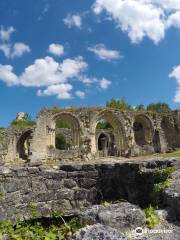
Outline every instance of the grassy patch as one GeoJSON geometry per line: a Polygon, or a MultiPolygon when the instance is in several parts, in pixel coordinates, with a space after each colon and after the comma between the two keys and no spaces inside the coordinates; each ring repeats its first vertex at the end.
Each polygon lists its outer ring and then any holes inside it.
{"type": "Polygon", "coordinates": [[[155,212],[156,209],[153,207],[151,206],[149,207],[144,210],[146,217],[146,226],[149,228],[154,228],[154,226],[160,223],[160,219],[155,212]]]}
{"type": "Polygon", "coordinates": [[[172,157],[176,158],[176,157],[180,158],[180,149],[177,150],[171,153],[167,153],[159,154],[158,156],[165,158],[174,158],[172,157]]]}

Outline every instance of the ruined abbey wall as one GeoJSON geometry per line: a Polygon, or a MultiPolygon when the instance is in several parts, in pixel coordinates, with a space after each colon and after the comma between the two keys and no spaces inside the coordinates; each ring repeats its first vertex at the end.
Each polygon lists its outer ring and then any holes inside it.
{"type": "Polygon", "coordinates": [[[112,151],[104,150],[103,154],[106,158],[111,151],[112,156],[122,156],[126,157],[142,155],[147,153],[166,152],[174,150],[176,148],[180,148],[180,111],[175,111],[165,114],[160,114],[148,112],[135,112],[119,111],[114,109],[104,108],[59,109],[53,108],[55,109],[44,109],[39,113],[35,127],[20,130],[11,128],[0,130],[0,158],[1,162],[10,162],[16,159],[25,159],[32,162],[50,160],[54,159],[59,160],[68,159],[72,161],[81,160],[90,161],[101,156],[98,146],[99,137],[102,133],[108,147],[111,145],[112,151]],[[70,130],[72,137],[72,147],[67,149],[62,150],[56,149],[56,121],[58,118],[72,126],[70,130]],[[101,120],[105,120],[112,126],[112,130],[102,129],[97,129],[97,125],[101,120]]]}

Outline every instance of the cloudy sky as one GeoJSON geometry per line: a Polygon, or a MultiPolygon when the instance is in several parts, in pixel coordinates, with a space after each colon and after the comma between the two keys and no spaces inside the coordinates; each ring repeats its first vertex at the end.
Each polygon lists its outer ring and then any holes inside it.
{"type": "Polygon", "coordinates": [[[70,0],[0,0],[0,126],[7,126],[19,111],[28,111],[33,118],[43,106],[59,106],[63,107],[74,106],[87,106],[104,105],[106,101],[112,98],[120,98],[125,97],[128,102],[134,106],[141,103],[146,105],[151,102],[165,101],[174,109],[179,108],[180,104],[180,0],[70,0]]]}

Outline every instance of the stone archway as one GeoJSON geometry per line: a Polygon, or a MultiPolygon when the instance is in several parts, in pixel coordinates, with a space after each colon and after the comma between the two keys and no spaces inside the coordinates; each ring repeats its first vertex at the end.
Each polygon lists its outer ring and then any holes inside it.
{"type": "Polygon", "coordinates": [[[32,138],[32,132],[34,131],[30,130],[28,130],[23,133],[22,134],[19,138],[17,142],[16,149],[20,159],[27,160],[30,155],[31,155],[30,148],[30,142],[32,138]]]}
{"type": "Polygon", "coordinates": [[[98,139],[96,136],[97,126],[100,121],[102,121],[102,119],[112,126],[112,134],[114,137],[114,144],[113,148],[114,148],[117,150],[115,151],[117,156],[124,156],[127,149],[127,143],[125,134],[125,130],[122,122],[120,118],[112,111],[108,110],[103,110],[105,111],[100,112],[93,121],[91,130],[92,134],[91,142],[92,148],[92,153],[97,154],[98,152],[98,139]]]}
{"type": "MultiPolygon", "coordinates": [[[[49,136],[49,145],[52,145],[55,149],[56,147],[56,138],[57,134],[60,134],[64,136],[67,141],[68,138],[68,149],[71,148],[71,149],[80,148],[81,143],[80,139],[81,133],[81,129],[79,121],[77,118],[77,117],[70,113],[62,112],[64,113],[59,113],[53,116],[50,127],[51,130],[49,136]]],[[[66,140],[66,144],[67,146],[67,142],[66,140]]]]}
{"type": "Polygon", "coordinates": [[[138,146],[142,147],[146,145],[151,145],[153,140],[153,129],[151,121],[146,115],[136,115],[134,121],[133,125],[134,135],[135,142],[138,146]]]}

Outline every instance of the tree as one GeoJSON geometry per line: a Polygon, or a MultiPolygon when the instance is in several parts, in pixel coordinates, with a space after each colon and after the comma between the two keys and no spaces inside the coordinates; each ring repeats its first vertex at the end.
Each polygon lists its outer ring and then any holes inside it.
{"type": "Polygon", "coordinates": [[[147,110],[150,111],[156,112],[159,113],[163,113],[170,112],[171,110],[171,109],[167,103],[161,102],[157,102],[159,103],[152,103],[147,106],[147,110]]]}
{"type": "Polygon", "coordinates": [[[141,105],[136,106],[135,110],[140,111],[145,111],[145,106],[143,104],[139,104],[141,105]]]}
{"type": "Polygon", "coordinates": [[[124,110],[132,110],[132,107],[128,104],[124,98],[120,99],[121,100],[117,100],[113,98],[109,101],[107,101],[106,106],[106,107],[115,108],[123,111],[124,110]]]}

